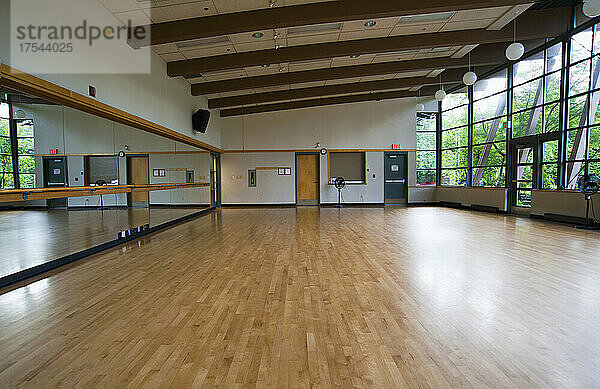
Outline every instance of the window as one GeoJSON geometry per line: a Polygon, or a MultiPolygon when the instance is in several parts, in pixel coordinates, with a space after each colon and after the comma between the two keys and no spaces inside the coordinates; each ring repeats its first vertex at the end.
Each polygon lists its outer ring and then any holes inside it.
{"type": "Polygon", "coordinates": [[[366,152],[328,152],[329,182],[330,182],[337,177],[343,177],[348,184],[366,184],[366,152]]]}
{"type": "Polygon", "coordinates": [[[10,131],[10,124],[9,119],[8,104],[2,103],[0,101],[0,189],[11,189],[15,187],[14,183],[12,161],[12,153],[10,131]]]}
{"type": "Polygon", "coordinates": [[[34,134],[33,121],[28,119],[24,120],[16,120],[17,139],[18,151],[18,171],[20,188],[36,188],[35,175],[34,139],[34,134]]]}
{"type": "Polygon", "coordinates": [[[474,95],[473,110],[473,134],[472,163],[473,167],[472,186],[501,187],[505,186],[507,138],[507,132],[509,125],[507,118],[507,101],[508,95],[507,86],[508,77],[506,68],[497,73],[476,82],[473,91],[474,95]]]}
{"type": "Polygon", "coordinates": [[[36,187],[35,176],[34,136],[33,121],[30,119],[16,119],[11,115],[12,105],[4,101],[0,101],[0,189],[28,188],[32,188],[36,187]]]}
{"type": "Polygon", "coordinates": [[[598,109],[600,98],[600,25],[585,30],[574,35],[570,40],[571,50],[568,70],[567,107],[567,133],[565,177],[566,189],[576,189],[579,176],[586,174],[600,174],[600,113],[598,109]]]}
{"type": "Polygon", "coordinates": [[[103,181],[107,184],[112,185],[118,185],[118,162],[116,156],[85,156],[84,163],[85,179],[84,183],[86,186],[95,184],[99,180],[103,181]]]}
{"type": "Polygon", "coordinates": [[[562,44],[560,43],[516,63],[513,67],[513,101],[512,108],[513,138],[559,131],[560,111],[560,91],[562,60],[562,44]]]}
{"type": "Polygon", "coordinates": [[[466,87],[456,92],[449,94],[443,102],[442,109],[442,122],[441,141],[442,145],[441,156],[441,163],[442,167],[441,176],[441,185],[467,185],[468,167],[468,128],[469,122],[468,91],[466,87]]]}
{"type": "Polygon", "coordinates": [[[417,146],[416,165],[416,181],[417,185],[436,185],[436,139],[437,113],[417,113],[416,142],[417,146]]]}

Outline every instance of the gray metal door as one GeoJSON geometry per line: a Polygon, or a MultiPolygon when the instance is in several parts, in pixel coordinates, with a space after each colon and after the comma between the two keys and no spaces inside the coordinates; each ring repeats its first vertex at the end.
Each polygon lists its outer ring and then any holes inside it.
{"type": "Polygon", "coordinates": [[[385,202],[392,204],[405,204],[407,200],[407,155],[404,153],[396,153],[386,152],[384,156],[384,184],[385,202]]]}
{"type": "MultiPolygon", "coordinates": [[[[69,186],[67,184],[67,166],[66,157],[46,157],[43,161],[44,187],[49,188],[56,188],[69,186]]],[[[47,201],[48,207],[53,208],[67,208],[67,198],[62,198],[60,199],[51,199],[47,201]]]]}

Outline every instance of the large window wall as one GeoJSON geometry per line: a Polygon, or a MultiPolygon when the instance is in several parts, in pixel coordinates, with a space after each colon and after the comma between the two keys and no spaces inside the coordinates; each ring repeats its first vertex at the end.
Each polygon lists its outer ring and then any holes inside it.
{"type": "Polygon", "coordinates": [[[416,181],[417,185],[436,185],[436,137],[437,113],[432,113],[418,112],[417,117],[416,142],[417,147],[416,160],[416,181]]]}
{"type": "Polygon", "coordinates": [[[454,93],[449,94],[443,103],[442,108],[441,149],[441,185],[458,185],[462,186],[467,185],[468,173],[469,106],[468,88],[464,88],[454,93]]]}
{"type": "MultiPolygon", "coordinates": [[[[533,171],[539,172],[538,188],[548,190],[577,188],[577,178],[587,173],[600,175],[600,31],[600,24],[582,26],[567,36],[548,42],[519,61],[508,65],[482,77],[471,87],[463,86],[451,91],[440,106],[441,126],[438,130],[441,137],[441,147],[437,155],[441,157],[440,184],[450,186],[508,187],[509,149],[512,139],[536,139],[540,146],[540,157],[533,171]]],[[[515,163],[531,160],[531,156],[520,152],[515,163]]],[[[524,169],[517,169],[517,175],[524,174],[524,169]]],[[[518,181],[525,177],[512,177],[518,181]]]]}

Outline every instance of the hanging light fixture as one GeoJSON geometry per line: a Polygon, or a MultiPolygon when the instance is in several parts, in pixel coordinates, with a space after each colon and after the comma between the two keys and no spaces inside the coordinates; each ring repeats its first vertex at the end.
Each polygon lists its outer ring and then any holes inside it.
{"type": "Polygon", "coordinates": [[[420,90],[419,88],[417,100],[417,105],[416,103],[415,108],[416,112],[421,112],[425,110],[425,107],[423,103],[419,102],[420,96],[420,90]]]}
{"type": "Polygon", "coordinates": [[[513,39],[513,43],[508,46],[505,53],[506,56],[509,60],[514,61],[520,59],[524,53],[525,50],[523,44],[516,42],[516,16],[513,22],[513,33],[514,37],[513,39]]]}
{"type": "Polygon", "coordinates": [[[600,15],[600,0],[585,0],[583,4],[583,8],[582,9],[584,14],[589,17],[592,18],[597,16],[600,15]]]}
{"type": "Polygon", "coordinates": [[[471,71],[471,54],[469,51],[468,58],[468,63],[469,63],[468,67],[469,71],[463,75],[463,83],[468,86],[470,86],[474,84],[477,80],[477,76],[475,72],[471,71]]]}
{"type": "Polygon", "coordinates": [[[443,88],[442,79],[442,74],[440,74],[440,88],[435,94],[435,99],[440,102],[444,100],[446,96],[446,93],[443,88]]]}

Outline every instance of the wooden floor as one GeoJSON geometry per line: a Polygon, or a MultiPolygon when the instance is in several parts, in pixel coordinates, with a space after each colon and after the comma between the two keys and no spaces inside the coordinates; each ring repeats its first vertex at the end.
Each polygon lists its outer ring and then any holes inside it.
{"type": "Polygon", "coordinates": [[[0,278],[31,267],[117,239],[119,231],[147,224],[153,227],[177,218],[199,211],[207,207],[153,207],[151,208],[122,208],[101,210],[95,209],[86,209],[18,210],[0,211],[0,278]]]}
{"type": "Polygon", "coordinates": [[[440,208],[302,209],[229,209],[185,223],[130,244],[86,259],[33,284],[0,294],[0,387],[51,387],[58,386],[146,387],[233,386],[281,387],[405,387],[600,388],[600,233],[574,230],[568,226],[490,214],[440,208]]]}

